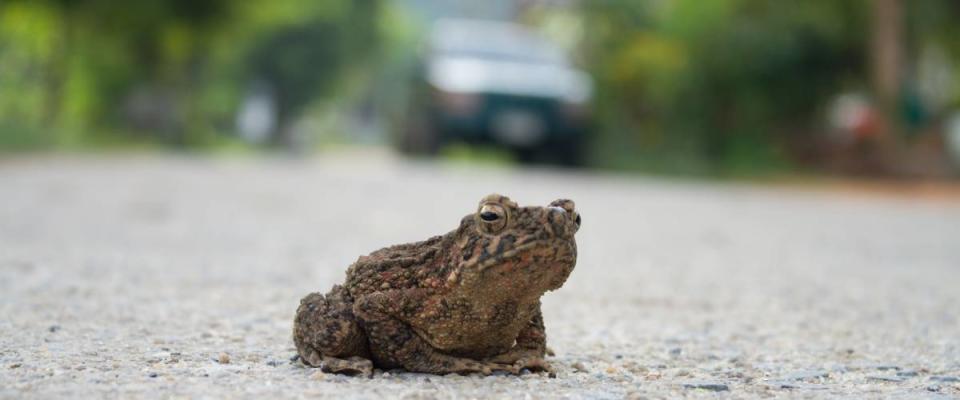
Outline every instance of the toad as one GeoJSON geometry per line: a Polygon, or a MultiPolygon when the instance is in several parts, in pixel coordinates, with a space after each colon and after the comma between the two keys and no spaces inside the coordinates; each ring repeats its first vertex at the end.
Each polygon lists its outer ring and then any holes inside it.
{"type": "Polygon", "coordinates": [[[374,367],[385,369],[403,368],[409,371],[438,374],[457,373],[478,373],[487,375],[497,371],[518,374],[523,370],[550,371],[549,364],[545,361],[546,339],[540,299],[545,292],[560,288],[575,267],[577,252],[574,237],[580,226],[581,219],[572,200],[555,200],[545,207],[520,207],[505,196],[493,194],[483,198],[475,212],[465,216],[456,230],[423,241],[387,247],[361,257],[348,268],[344,284],[334,286],[327,294],[311,293],[302,299],[294,317],[293,338],[301,360],[306,364],[330,372],[371,376],[374,367]]]}

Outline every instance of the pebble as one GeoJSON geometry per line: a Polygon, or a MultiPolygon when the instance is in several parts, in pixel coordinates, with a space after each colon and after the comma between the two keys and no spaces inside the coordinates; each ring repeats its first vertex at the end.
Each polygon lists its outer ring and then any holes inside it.
{"type": "Polygon", "coordinates": [[[20,363],[14,363],[9,366],[10,369],[15,369],[20,367],[23,365],[20,363]]]}
{"type": "Polygon", "coordinates": [[[778,389],[795,389],[800,388],[800,385],[796,383],[788,381],[767,381],[767,386],[778,389]]]}
{"type": "Polygon", "coordinates": [[[279,361],[275,360],[271,360],[266,363],[269,366],[273,367],[277,367],[280,363],[279,361]]]}
{"type": "Polygon", "coordinates": [[[231,361],[229,354],[223,352],[219,354],[218,359],[217,359],[220,364],[229,364],[231,361]]]}
{"type": "Polygon", "coordinates": [[[623,364],[624,368],[625,368],[632,373],[640,375],[641,374],[646,374],[649,370],[648,368],[637,363],[633,361],[629,361],[623,364]]]}
{"type": "Polygon", "coordinates": [[[688,382],[683,384],[683,387],[689,389],[700,389],[712,391],[729,391],[728,385],[718,382],[709,382],[703,381],[701,382],[688,382]]]}
{"type": "Polygon", "coordinates": [[[938,392],[941,390],[941,386],[937,384],[933,384],[926,387],[926,390],[932,392],[938,392]]]}
{"type": "Polygon", "coordinates": [[[588,368],[581,362],[580,363],[579,361],[572,364],[571,367],[574,368],[575,372],[589,372],[588,368]]]}
{"type": "Polygon", "coordinates": [[[780,381],[767,381],[766,384],[767,387],[777,389],[793,389],[816,390],[825,390],[830,387],[826,385],[812,384],[800,382],[792,381],[780,381]]]}
{"type": "Polygon", "coordinates": [[[795,381],[813,379],[821,378],[825,378],[829,377],[829,372],[825,370],[810,370],[808,371],[800,371],[789,374],[782,379],[786,380],[790,380],[795,381]]]}
{"type": "Polygon", "coordinates": [[[50,333],[54,333],[60,330],[62,326],[58,325],[51,325],[48,329],[48,330],[50,333]]]}
{"type": "Polygon", "coordinates": [[[158,373],[156,372],[150,372],[147,377],[154,378],[158,377],[158,373]]]}
{"type": "Polygon", "coordinates": [[[885,376],[875,375],[867,376],[867,379],[872,380],[898,383],[903,382],[907,379],[906,378],[897,376],[885,376]]]}
{"type": "Polygon", "coordinates": [[[310,377],[311,379],[318,380],[324,380],[328,377],[327,376],[324,372],[320,371],[315,371],[310,377]]]}
{"type": "Polygon", "coordinates": [[[932,376],[931,375],[930,380],[947,383],[960,382],[960,378],[959,378],[955,376],[932,376]]]}
{"type": "Polygon", "coordinates": [[[912,370],[905,370],[899,371],[895,374],[900,377],[913,377],[918,376],[918,371],[914,370],[910,369],[912,370]]]}

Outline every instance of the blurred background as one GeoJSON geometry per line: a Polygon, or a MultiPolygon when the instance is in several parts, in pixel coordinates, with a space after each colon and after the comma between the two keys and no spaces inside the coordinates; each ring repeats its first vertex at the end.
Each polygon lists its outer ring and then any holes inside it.
{"type": "Polygon", "coordinates": [[[414,157],[461,158],[501,163],[545,163],[568,166],[703,176],[760,176],[772,174],[830,174],[949,180],[960,172],[960,23],[960,3],[953,0],[811,0],[788,2],[772,0],[614,0],[592,1],[287,0],[236,2],[224,0],[146,0],[120,3],[106,0],[4,0],[0,5],[0,155],[43,150],[87,151],[140,149],[209,152],[283,152],[315,154],[351,146],[378,146],[414,157]]]}

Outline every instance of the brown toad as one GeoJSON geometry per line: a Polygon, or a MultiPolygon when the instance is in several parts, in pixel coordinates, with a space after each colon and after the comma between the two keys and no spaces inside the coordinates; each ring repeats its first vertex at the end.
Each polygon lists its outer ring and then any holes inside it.
{"type": "Polygon", "coordinates": [[[574,268],[577,254],[574,236],[581,223],[572,200],[555,200],[546,207],[519,207],[507,197],[494,194],[482,199],[476,212],[464,217],[456,230],[420,242],[391,246],[361,257],[348,269],[345,284],[334,286],[328,294],[311,293],[302,299],[294,321],[293,338],[301,359],[310,366],[322,366],[326,371],[371,375],[374,366],[385,369],[396,368],[436,374],[504,371],[517,374],[523,369],[548,370],[549,366],[544,360],[546,339],[539,298],[546,292],[560,288],[574,268]]]}

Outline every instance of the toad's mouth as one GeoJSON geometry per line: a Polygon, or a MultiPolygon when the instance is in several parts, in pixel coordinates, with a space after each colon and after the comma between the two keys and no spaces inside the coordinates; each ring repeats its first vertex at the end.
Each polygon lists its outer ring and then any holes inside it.
{"type": "Polygon", "coordinates": [[[548,264],[562,264],[575,262],[576,258],[576,251],[572,241],[564,239],[554,239],[550,240],[535,240],[517,245],[498,254],[474,260],[465,266],[469,268],[475,268],[481,272],[512,259],[523,258],[523,254],[533,254],[539,250],[552,261],[548,264]]]}

